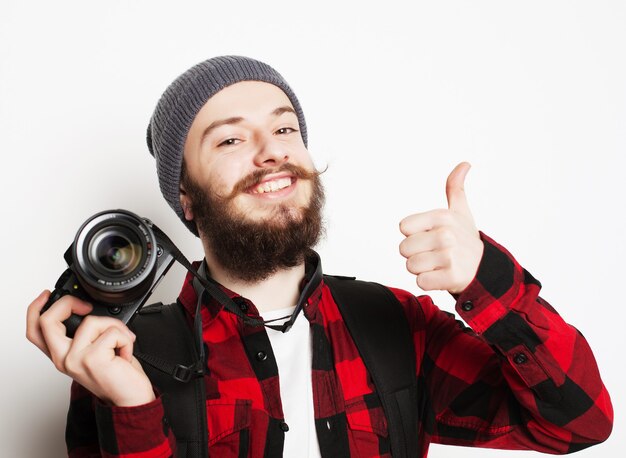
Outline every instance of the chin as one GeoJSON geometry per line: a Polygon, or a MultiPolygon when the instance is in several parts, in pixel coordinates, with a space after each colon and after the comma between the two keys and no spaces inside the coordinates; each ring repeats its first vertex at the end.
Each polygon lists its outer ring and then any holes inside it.
{"type": "Polygon", "coordinates": [[[243,220],[250,223],[263,223],[270,226],[283,227],[292,222],[300,222],[303,218],[303,208],[284,205],[280,205],[271,209],[263,210],[257,209],[246,212],[241,215],[243,220]]]}
{"type": "Polygon", "coordinates": [[[301,219],[305,207],[310,200],[310,196],[292,196],[291,198],[280,201],[269,200],[264,202],[254,198],[251,201],[247,199],[237,206],[238,212],[243,219],[251,221],[271,221],[277,218],[301,219]]]}

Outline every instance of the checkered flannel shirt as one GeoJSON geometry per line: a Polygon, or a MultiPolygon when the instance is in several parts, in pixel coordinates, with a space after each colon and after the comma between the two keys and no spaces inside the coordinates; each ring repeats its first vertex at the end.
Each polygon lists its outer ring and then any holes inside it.
{"type": "MultiPolygon", "coordinates": [[[[475,279],[456,300],[456,310],[470,328],[436,307],[428,296],[416,296],[398,289],[391,289],[403,306],[413,335],[417,358],[417,375],[420,390],[418,435],[421,457],[426,456],[430,443],[510,449],[529,449],[558,454],[576,451],[606,440],[612,428],[613,413],[611,403],[586,340],[575,328],[565,322],[547,302],[538,296],[541,285],[502,247],[481,232],[485,250],[475,279]]],[[[278,371],[265,328],[245,326],[239,318],[214,302],[203,305],[203,336],[207,351],[205,380],[209,454],[216,457],[281,457],[286,427],[280,399],[278,371]]],[[[312,371],[315,423],[322,457],[391,457],[387,425],[376,390],[327,286],[321,281],[307,300],[302,313],[310,323],[313,353],[312,371]]],[[[70,457],[158,458],[176,456],[176,440],[167,424],[161,398],[143,406],[122,408],[103,404],[78,384],[73,384],[66,436],[70,457]]],[[[196,304],[196,294],[189,274],[178,299],[192,320],[196,304]]],[[[231,296],[250,317],[260,317],[255,305],[231,292],[231,296]]],[[[322,269],[318,257],[313,269],[322,269]]]]}

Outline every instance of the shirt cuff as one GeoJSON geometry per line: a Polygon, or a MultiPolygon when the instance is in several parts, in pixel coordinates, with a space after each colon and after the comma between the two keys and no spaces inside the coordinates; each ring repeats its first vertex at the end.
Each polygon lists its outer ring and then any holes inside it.
{"type": "Polygon", "coordinates": [[[484,251],[475,277],[465,290],[460,295],[455,295],[457,312],[463,319],[476,333],[481,334],[497,321],[502,318],[509,312],[511,304],[516,300],[523,277],[523,270],[508,251],[482,232],[479,233],[484,245],[484,251]]]}
{"type": "Polygon", "coordinates": [[[99,400],[96,401],[96,416],[101,450],[105,453],[115,456],[136,453],[145,453],[140,456],[153,457],[169,457],[172,453],[168,440],[169,428],[165,415],[161,397],[157,397],[154,401],[144,405],[129,407],[123,407],[107,405],[99,400]]]}

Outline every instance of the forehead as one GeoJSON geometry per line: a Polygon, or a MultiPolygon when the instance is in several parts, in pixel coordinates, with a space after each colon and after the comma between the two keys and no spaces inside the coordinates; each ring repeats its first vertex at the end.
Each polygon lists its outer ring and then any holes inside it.
{"type": "Polygon", "coordinates": [[[234,117],[246,117],[253,116],[257,114],[268,114],[278,107],[285,106],[293,107],[287,95],[279,88],[269,83],[254,81],[244,81],[229,86],[221,90],[208,100],[197,115],[196,120],[199,118],[205,122],[210,122],[220,119],[234,117]]]}

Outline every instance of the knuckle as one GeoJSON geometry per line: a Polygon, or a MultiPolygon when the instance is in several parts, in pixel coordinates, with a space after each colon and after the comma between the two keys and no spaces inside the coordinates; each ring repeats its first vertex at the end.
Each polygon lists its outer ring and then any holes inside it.
{"type": "Polygon", "coordinates": [[[83,325],[86,327],[91,327],[95,323],[98,321],[98,317],[97,317],[93,315],[88,315],[83,318],[82,326],[83,325]]]}
{"type": "Polygon", "coordinates": [[[108,329],[114,336],[118,336],[127,335],[126,329],[127,329],[125,325],[119,320],[112,317],[110,323],[108,323],[108,329]]]}
{"type": "Polygon", "coordinates": [[[70,294],[65,294],[57,300],[56,300],[52,306],[56,306],[56,308],[64,308],[71,309],[72,304],[76,302],[75,301],[79,300],[74,296],[70,294]]]}
{"type": "Polygon", "coordinates": [[[399,222],[399,229],[401,233],[406,234],[407,234],[408,229],[408,225],[407,218],[404,219],[399,222]]]}
{"type": "Polygon", "coordinates": [[[450,211],[447,209],[440,209],[438,210],[437,211],[437,218],[440,224],[443,225],[447,225],[451,224],[452,220],[452,216],[450,211]]]}
{"type": "Polygon", "coordinates": [[[128,339],[128,333],[123,330],[119,325],[113,324],[111,326],[107,327],[105,331],[102,333],[101,338],[109,340],[114,340],[120,343],[125,343],[128,339]]]}
{"type": "Polygon", "coordinates": [[[111,323],[106,330],[104,334],[111,337],[120,337],[122,334],[121,330],[116,324],[112,323],[111,323]]]}
{"type": "Polygon", "coordinates": [[[55,368],[60,372],[64,373],[66,372],[65,365],[65,360],[64,358],[60,358],[57,356],[52,356],[51,359],[55,368]]]}
{"type": "Polygon", "coordinates": [[[101,321],[102,324],[108,328],[120,329],[124,329],[126,327],[123,322],[119,319],[113,317],[101,316],[100,317],[96,317],[101,321]]]}
{"type": "Polygon", "coordinates": [[[411,257],[411,264],[412,272],[417,275],[426,273],[433,268],[432,264],[432,260],[429,253],[421,253],[411,257]]]}
{"type": "Polygon", "coordinates": [[[445,249],[441,251],[441,259],[442,263],[446,266],[453,267],[454,265],[454,258],[451,250],[449,249],[445,249]]]}
{"type": "Polygon", "coordinates": [[[456,241],[456,236],[453,230],[448,227],[442,227],[438,232],[439,241],[442,247],[449,247],[454,245],[456,241]]]}
{"type": "Polygon", "coordinates": [[[46,326],[52,321],[52,317],[51,314],[45,313],[41,315],[40,316],[38,319],[41,327],[46,326]]]}
{"type": "Polygon", "coordinates": [[[419,275],[418,277],[417,275],[416,281],[417,285],[423,290],[429,290],[429,287],[427,277],[423,275],[419,275]]]}
{"type": "Polygon", "coordinates": [[[434,216],[440,219],[444,218],[448,210],[443,208],[439,208],[434,210],[433,211],[434,216]]]}
{"type": "Polygon", "coordinates": [[[65,371],[70,376],[74,375],[78,372],[79,364],[79,363],[75,357],[74,357],[70,354],[68,354],[68,355],[65,359],[64,365],[65,371]]]}
{"type": "Polygon", "coordinates": [[[100,365],[96,358],[92,357],[85,357],[81,364],[82,367],[86,373],[93,373],[96,368],[100,365]]]}
{"type": "Polygon", "coordinates": [[[399,250],[400,254],[404,257],[408,257],[408,252],[409,254],[408,247],[408,243],[406,239],[399,244],[399,250]]]}
{"type": "Polygon", "coordinates": [[[37,302],[35,299],[35,301],[28,305],[27,310],[27,314],[34,312],[37,308],[37,302]]]}

